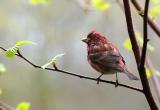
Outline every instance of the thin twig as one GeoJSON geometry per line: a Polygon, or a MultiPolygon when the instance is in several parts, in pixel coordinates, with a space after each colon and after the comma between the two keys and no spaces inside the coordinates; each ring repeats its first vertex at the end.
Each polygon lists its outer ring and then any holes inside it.
{"type": "MultiPolygon", "coordinates": [[[[150,27],[154,30],[156,34],[160,37],[160,26],[155,22],[157,21],[155,21],[150,17],[148,15],[148,21],[147,19],[149,26],[150,24],[150,27]]],[[[138,12],[142,12],[143,10],[143,9],[139,1],[137,0],[131,0],[132,3],[137,10],[138,12]]],[[[144,15],[139,13],[139,14],[142,18],[143,16],[144,15]]]]}
{"type": "Polygon", "coordinates": [[[132,46],[132,50],[133,50],[137,65],[141,64],[140,63],[140,53],[138,43],[137,43],[134,30],[132,20],[130,8],[129,0],[123,0],[125,13],[127,26],[128,32],[131,42],[132,46]]]}
{"type": "MultiPolygon", "coordinates": [[[[155,91],[156,91],[159,102],[160,102],[160,91],[159,87],[160,87],[158,80],[158,79],[154,74],[152,77],[153,83],[155,87],[155,91]]],[[[147,62],[147,68],[148,66],[151,70],[152,75],[155,71],[155,69],[152,64],[152,63],[149,58],[148,56],[146,60],[147,60],[146,64],[147,62]]],[[[121,6],[123,6],[121,2],[119,1],[121,0],[115,0],[117,1],[117,5],[118,3],[120,7],[124,12],[124,8],[121,6]]],[[[138,2],[134,2],[138,5],[135,6],[137,6],[140,7],[139,6],[138,2]]],[[[153,22],[155,21],[150,21],[153,22]]],[[[139,9],[140,8],[138,8],[138,9],[139,9]]],[[[144,14],[144,13],[143,12],[143,14],[144,14]]],[[[142,14],[141,13],[141,15],[142,15],[142,14]]],[[[149,20],[149,17],[148,18],[149,20]]],[[[135,27],[135,26],[134,25],[134,27],[135,27]]],[[[135,30],[136,30],[136,29],[135,28],[135,30]]],[[[140,47],[140,49],[141,49],[141,48],[140,47]]]]}
{"type": "MultiPolygon", "coordinates": [[[[66,71],[62,70],[58,68],[54,69],[56,68],[45,68],[45,70],[54,71],[66,74],[73,76],[74,76],[85,79],[92,80],[97,82],[97,81],[110,84],[115,85],[117,84],[117,83],[113,81],[109,81],[95,78],[86,76],[80,75],[79,74],[66,71]]],[[[21,54],[19,50],[18,49],[16,56],[20,57],[21,58],[27,62],[34,67],[37,68],[44,69],[42,67],[33,63],[26,58],[21,54]]],[[[130,89],[140,92],[143,92],[142,89],[141,89],[127,85],[119,83],[118,84],[118,86],[124,87],[130,89]]],[[[7,51],[5,48],[1,47],[0,48],[1,49],[4,51],[7,51]]]]}
{"type": "Polygon", "coordinates": [[[149,4],[149,0],[146,0],[144,13],[143,22],[143,38],[144,36],[143,40],[144,38],[143,42],[142,53],[141,57],[141,61],[140,66],[144,66],[145,64],[146,55],[147,47],[147,42],[149,41],[148,38],[148,30],[147,26],[148,16],[148,10],[149,4]]]}
{"type": "Polygon", "coordinates": [[[141,81],[143,86],[143,90],[146,98],[150,106],[151,110],[158,110],[158,108],[155,102],[150,89],[148,80],[147,79],[146,71],[145,66],[146,54],[147,48],[147,44],[149,40],[148,39],[148,29],[147,27],[148,17],[149,1],[151,0],[146,0],[145,5],[144,11],[143,24],[143,45],[142,49],[141,62],[138,69],[140,74],[141,81]]]}
{"type": "MultiPolygon", "coordinates": [[[[133,48],[132,48],[136,59],[137,65],[143,88],[143,92],[150,106],[151,110],[158,110],[158,109],[151,93],[148,81],[146,76],[146,72],[144,66],[145,56],[146,54],[147,44],[143,44],[142,57],[140,58],[139,51],[139,47],[138,47],[136,39],[133,28],[132,20],[130,8],[129,0],[123,0],[124,7],[126,19],[128,31],[131,42],[133,48]],[[142,58],[142,62],[140,59],[142,58]],[[138,51],[138,55],[137,53],[138,51]]],[[[145,42],[143,43],[147,43],[148,39],[147,38],[147,28],[148,14],[148,10],[149,0],[146,0],[145,7],[145,9],[144,14],[145,12],[144,19],[144,38],[145,42]]]]}

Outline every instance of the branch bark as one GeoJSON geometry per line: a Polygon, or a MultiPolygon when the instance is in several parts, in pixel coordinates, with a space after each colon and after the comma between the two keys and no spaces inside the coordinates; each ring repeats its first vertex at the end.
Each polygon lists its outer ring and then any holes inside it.
{"type": "Polygon", "coordinates": [[[155,102],[150,89],[148,80],[147,79],[145,66],[144,68],[145,64],[146,56],[147,47],[147,44],[149,40],[148,39],[148,29],[147,27],[148,17],[149,1],[151,0],[146,0],[145,5],[144,11],[143,24],[143,38],[144,36],[143,41],[143,45],[142,49],[141,62],[138,69],[140,74],[141,81],[143,86],[143,90],[146,98],[150,106],[151,110],[158,110],[158,108],[155,102]]]}
{"type": "Polygon", "coordinates": [[[146,0],[144,14],[144,27],[143,25],[144,33],[144,39],[142,52],[142,56],[140,57],[139,47],[138,47],[134,31],[133,26],[131,14],[129,0],[123,0],[124,7],[126,20],[128,31],[131,42],[133,48],[132,48],[133,50],[137,65],[138,69],[142,84],[143,88],[143,92],[150,106],[151,110],[158,110],[157,106],[155,102],[150,89],[148,80],[147,79],[146,73],[144,65],[145,64],[146,52],[148,39],[147,34],[148,36],[147,31],[148,14],[148,12],[149,0],[146,0]]]}
{"type": "Polygon", "coordinates": [[[128,32],[131,42],[132,46],[132,50],[133,50],[137,65],[141,64],[140,63],[140,53],[138,43],[137,43],[134,30],[132,20],[130,8],[129,0],[123,0],[124,6],[124,8],[126,20],[128,32]]]}
{"type": "MultiPolygon", "coordinates": [[[[147,19],[149,26],[150,24],[150,27],[154,30],[156,34],[160,37],[160,26],[155,22],[157,21],[152,20],[152,18],[148,16],[148,21],[147,19]]],[[[143,10],[143,9],[139,1],[137,0],[131,0],[132,3],[137,10],[138,12],[142,12],[143,10]]],[[[138,14],[142,17],[143,17],[143,14],[138,14]]]]}
{"type": "MultiPolygon", "coordinates": [[[[104,80],[91,77],[80,75],[76,73],[65,71],[60,69],[56,67],[57,68],[45,68],[45,70],[54,71],[59,72],[65,74],[66,74],[77,77],[90,80],[94,81],[98,82],[97,81],[110,84],[117,86],[118,85],[119,86],[133,90],[143,93],[143,90],[138,88],[123,84],[119,83],[117,84],[117,82],[104,80]]],[[[18,49],[17,54],[14,54],[17,56],[21,58],[25,61],[31,65],[36,68],[43,69],[42,67],[33,63],[26,58],[21,54],[19,50],[18,49]]],[[[1,47],[0,48],[1,50],[6,51],[7,51],[5,48],[1,47]]]]}

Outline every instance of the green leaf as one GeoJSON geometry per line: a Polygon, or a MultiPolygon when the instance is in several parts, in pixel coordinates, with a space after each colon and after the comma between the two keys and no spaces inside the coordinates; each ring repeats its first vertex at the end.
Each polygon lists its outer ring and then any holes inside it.
{"type": "Polygon", "coordinates": [[[6,72],[6,69],[4,65],[0,63],[0,73],[2,73],[6,72]]]}
{"type": "Polygon", "coordinates": [[[109,2],[107,2],[104,0],[91,0],[91,3],[93,7],[97,10],[102,10],[100,11],[107,10],[111,7],[109,6],[111,6],[109,2]]]}
{"type": "MultiPolygon", "coordinates": [[[[124,49],[125,48],[129,51],[133,50],[132,49],[132,46],[129,38],[127,39],[123,42],[124,49]]],[[[139,32],[136,32],[136,33],[137,40],[142,48],[143,45],[143,38],[141,36],[139,32]]],[[[152,52],[156,49],[151,45],[149,43],[147,46],[147,50],[148,49],[152,52]]]]}
{"type": "Polygon", "coordinates": [[[146,72],[147,78],[150,78],[152,75],[150,68],[146,68],[146,72]]]}
{"type": "Polygon", "coordinates": [[[160,6],[155,6],[151,8],[150,11],[150,16],[154,18],[156,18],[160,16],[160,6]]]}
{"type": "Polygon", "coordinates": [[[34,42],[26,40],[21,40],[23,41],[16,42],[15,46],[18,47],[19,47],[26,44],[36,44],[34,42]]]}
{"type": "Polygon", "coordinates": [[[45,5],[49,3],[49,0],[29,0],[29,3],[32,5],[45,5]]]}
{"type": "Polygon", "coordinates": [[[63,54],[59,54],[54,57],[51,62],[53,65],[56,64],[57,60],[66,54],[64,54],[63,52],[63,54]]]}
{"type": "Polygon", "coordinates": [[[6,57],[11,58],[13,58],[17,52],[18,48],[17,47],[13,47],[9,49],[7,49],[7,51],[5,53],[6,57]]]}
{"type": "Polygon", "coordinates": [[[59,54],[55,56],[50,62],[45,64],[42,66],[40,66],[44,69],[50,65],[53,64],[51,65],[55,65],[58,59],[62,57],[62,56],[66,54],[59,54]]]}
{"type": "Polygon", "coordinates": [[[131,39],[126,39],[123,43],[124,48],[125,48],[129,51],[131,51],[132,50],[132,46],[130,40],[131,39]]]}
{"type": "Polygon", "coordinates": [[[22,102],[18,104],[16,108],[16,110],[29,110],[30,108],[30,103],[26,102],[22,102]]]}
{"type": "Polygon", "coordinates": [[[7,51],[5,53],[6,57],[11,58],[13,58],[17,52],[20,47],[21,46],[27,44],[36,44],[31,41],[23,40],[22,41],[16,42],[16,44],[11,48],[7,49],[7,51]]]}

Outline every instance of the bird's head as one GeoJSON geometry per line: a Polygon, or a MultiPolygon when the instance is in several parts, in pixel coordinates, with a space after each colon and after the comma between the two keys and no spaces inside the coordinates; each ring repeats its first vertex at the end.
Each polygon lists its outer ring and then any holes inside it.
{"type": "Polygon", "coordinates": [[[82,40],[84,42],[89,46],[93,45],[91,46],[96,45],[106,44],[108,41],[105,37],[98,32],[94,31],[91,31],[87,36],[87,38],[82,40]]]}

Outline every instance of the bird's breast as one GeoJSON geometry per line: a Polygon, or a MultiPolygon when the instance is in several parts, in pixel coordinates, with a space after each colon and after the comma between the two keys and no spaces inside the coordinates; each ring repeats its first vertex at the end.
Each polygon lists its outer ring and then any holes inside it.
{"type": "Polygon", "coordinates": [[[108,68],[105,68],[101,66],[96,64],[97,63],[92,62],[88,57],[88,61],[92,68],[99,72],[103,74],[112,74],[116,73],[116,72],[108,68]]]}

